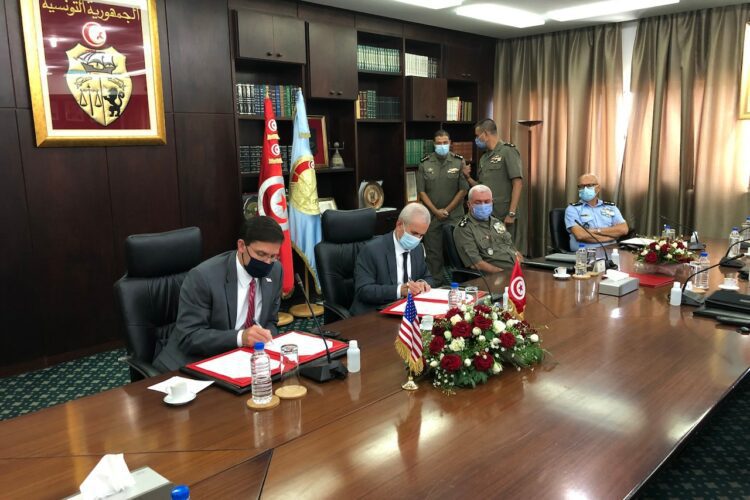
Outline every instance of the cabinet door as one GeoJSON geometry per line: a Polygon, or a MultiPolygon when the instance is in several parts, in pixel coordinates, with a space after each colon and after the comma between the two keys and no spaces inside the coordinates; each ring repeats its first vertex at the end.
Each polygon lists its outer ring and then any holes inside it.
{"type": "Polygon", "coordinates": [[[471,47],[458,45],[445,45],[445,77],[448,79],[457,80],[478,81],[481,67],[483,64],[490,65],[494,65],[493,61],[482,61],[479,55],[479,51],[471,47]]]}
{"type": "Polygon", "coordinates": [[[242,58],[263,59],[275,59],[274,45],[273,20],[273,16],[246,10],[237,10],[236,34],[237,40],[237,56],[242,58]]]}
{"type": "Polygon", "coordinates": [[[317,98],[346,99],[355,100],[357,92],[357,63],[356,59],[357,41],[356,29],[352,28],[321,23],[310,22],[308,30],[310,96],[317,98]]]}
{"type": "Polygon", "coordinates": [[[408,115],[408,120],[415,121],[444,121],[446,117],[447,89],[447,81],[444,79],[440,79],[417,77],[410,77],[407,77],[408,98],[409,100],[408,115]]]}
{"type": "Polygon", "coordinates": [[[303,65],[306,61],[306,49],[305,40],[304,21],[298,19],[285,17],[273,17],[274,54],[275,59],[281,62],[298,63],[303,65]]]}

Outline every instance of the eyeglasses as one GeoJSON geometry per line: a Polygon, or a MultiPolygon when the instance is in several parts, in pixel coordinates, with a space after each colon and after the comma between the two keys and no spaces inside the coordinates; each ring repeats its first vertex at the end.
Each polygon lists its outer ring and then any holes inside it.
{"type": "Polygon", "coordinates": [[[590,184],[579,184],[578,187],[579,189],[588,188],[592,188],[598,186],[598,184],[596,183],[592,183],[590,184]]]}
{"type": "Polygon", "coordinates": [[[257,259],[265,261],[276,262],[279,258],[279,254],[269,254],[263,251],[254,249],[250,246],[246,246],[247,250],[252,250],[252,252],[257,259]]]}

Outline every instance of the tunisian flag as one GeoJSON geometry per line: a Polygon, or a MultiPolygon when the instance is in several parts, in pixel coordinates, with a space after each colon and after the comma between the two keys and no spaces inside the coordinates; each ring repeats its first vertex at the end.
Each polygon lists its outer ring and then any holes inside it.
{"type": "Polygon", "coordinates": [[[266,95],[264,104],[265,120],[262,159],[259,179],[258,200],[258,213],[272,218],[278,222],[284,233],[284,240],[281,247],[280,260],[283,269],[282,288],[283,295],[287,297],[294,289],[294,277],[286,195],[282,173],[282,160],[280,154],[279,139],[277,127],[270,98],[266,95]]]}
{"type": "Polygon", "coordinates": [[[519,317],[523,318],[523,314],[526,303],[526,291],[525,282],[519,261],[517,258],[512,272],[508,294],[510,300],[513,304],[519,317]]]}

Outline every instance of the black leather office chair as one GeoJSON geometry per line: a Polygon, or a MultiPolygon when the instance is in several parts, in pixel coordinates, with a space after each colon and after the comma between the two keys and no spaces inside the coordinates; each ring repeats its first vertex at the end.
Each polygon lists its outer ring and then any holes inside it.
{"type": "Polygon", "coordinates": [[[315,246],[315,256],[318,274],[324,298],[324,318],[326,323],[350,317],[349,309],[354,299],[354,270],[357,256],[360,250],[374,235],[376,223],[376,211],[371,208],[354,210],[327,210],[322,215],[322,241],[315,246]]]}
{"type": "Polygon", "coordinates": [[[444,224],[442,229],[443,233],[443,246],[444,254],[447,258],[448,262],[453,269],[451,278],[453,282],[459,283],[480,277],[481,275],[477,270],[466,268],[463,264],[457,251],[453,235],[454,226],[448,224],[444,224]]]}
{"type": "Polygon", "coordinates": [[[116,304],[123,323],[128,355],[120,359],[130,366],[131,382],[156,375],[160,373],[151,363],[174,330],[179,304],[180,289],[188,271],[201,262],[202,254],[202,236],[199,228],[191,227],[162,233],[131,235],[126,239],[125,248],[127,271],[114,285],[116,304]]]}
{"type": "Polygon", "coordinates": [[[565,224],[565,208],[555,208],[549,211],[549,226],[551,237],[551,243],[553,252],[570,252],[570,235],[565,224]]]}

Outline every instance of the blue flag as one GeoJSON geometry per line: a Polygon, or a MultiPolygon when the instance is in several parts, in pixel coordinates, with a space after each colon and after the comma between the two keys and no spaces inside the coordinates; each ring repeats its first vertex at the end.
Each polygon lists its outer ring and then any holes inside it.
{"type": "Polygon", "coordinates": [[[317,185],[314,164],[314,159],[309,144],[310,132],[302,91],[298,89],[296,100],[296,110],[294,118],[294,126],[290,176],[290,193],[289,216],[291,238],[293,247],[303,260],[314,278],[316,290],[320,294],[320,288],[315,261],[314,250],[315,245],[322,240],[321,220],[318,202],[317,185]]]}

